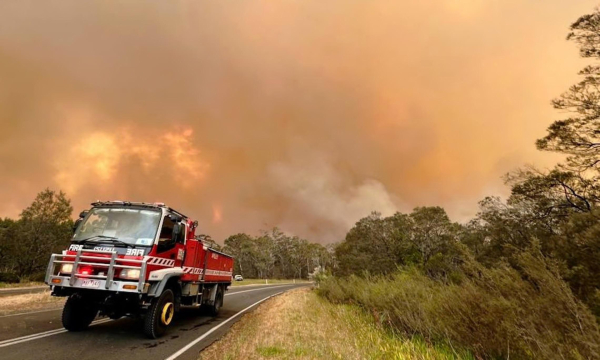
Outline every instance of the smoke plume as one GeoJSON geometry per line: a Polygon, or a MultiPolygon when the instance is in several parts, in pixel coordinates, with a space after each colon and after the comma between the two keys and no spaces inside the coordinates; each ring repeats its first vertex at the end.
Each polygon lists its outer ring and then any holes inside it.
{"type": "Polygon", "coordinates": [[[45,187],[66,190],[77,212],[99,198],[150,202],[161,201],[199,220],[202,230],[220,241],[232,232],[254,232],[277,225],[285,231],[322,243],[340,240],[355,221],[375,210],[387,214],[424,205],[443,205],[454,220],[462,221],[476,213],[476,201],[486,195],[507,195],[499,177],[507,171],[529,162],[548,167],[556,160],[551,155],[538,153],[533,144],[555,117],[548,101],[568,87],[581,65],[574,47],[563,40],[569,23],[592,8],[592,3],[553,0],[546,2],[467,0],[401,1],[378,0],[189,2],[22,1],[0,2],[0,216],[15,216],[45,187]]]}

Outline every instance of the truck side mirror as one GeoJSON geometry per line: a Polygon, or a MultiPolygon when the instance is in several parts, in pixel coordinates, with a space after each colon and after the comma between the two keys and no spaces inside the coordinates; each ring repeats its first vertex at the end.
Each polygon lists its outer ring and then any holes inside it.
{"type": "Polygon", "coordinates": [[[89,212],[89,210],[85,210],[83,211],[79,214],[79,218],[82,219],[86,217],[89,212]]]}

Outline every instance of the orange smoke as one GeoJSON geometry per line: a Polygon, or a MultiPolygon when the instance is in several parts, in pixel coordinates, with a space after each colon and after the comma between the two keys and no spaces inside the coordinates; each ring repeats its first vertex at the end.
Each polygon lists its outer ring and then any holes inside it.
{"type": "Polygon", "coordinates": [[[198,1],[182,2],[115,2],[63,0],[58,8],[52,2],[0,1],[0,216],[16,217],[44,187],[66,190],[77,212],[96,199],[121,199],[135,201],[163,201],[207,227],[201,230],[219,240],[235,232],[255,232],[278,225],[286,232],[323,243],[341,240],[353,222],[375,210],[388,214],[425,205],[445,206],[453,220],[467,220],[477,212],[477,201],[486,195],[508,195],[500,176],[526,163],[552,167],[556,159],[535,149],[534,142],[558,116],[548,103],[577,80],[576,73],[583,65],[574,46],[564,40],[569,24],[594,6],[589,1],[457,0],[405,1],[381,0],[198,1]]]}
{"type": "Polygon", "coordinates": [[[213,205],[213,209],[212,207],[213,213],[212,222],[213,224],[217,224],[221,222],[222,220],[222,210],[220,206],[218,205],[213,205]]]}

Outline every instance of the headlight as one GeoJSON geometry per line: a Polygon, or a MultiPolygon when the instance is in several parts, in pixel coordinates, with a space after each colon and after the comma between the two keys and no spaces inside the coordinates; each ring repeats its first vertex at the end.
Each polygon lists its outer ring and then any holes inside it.
{"type": "Polygon", "coordinates": [[[60,271],[62,273],[69,274],[71,273],[73,268],[73,264],[62,264],[60,271]]]}
{"type": "Polygon", "coordinates": [[[139,279],[140,274],[140,270],[138,269],[125,269],[121,270],[119,277],[124,279],[128,279],[135,280],[139,279]]]}

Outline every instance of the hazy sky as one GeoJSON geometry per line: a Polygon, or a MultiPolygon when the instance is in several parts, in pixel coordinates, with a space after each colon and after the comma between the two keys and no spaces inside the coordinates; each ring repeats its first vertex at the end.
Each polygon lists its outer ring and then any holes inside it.
{"type": "Polygon", "coordinates": [[[280,226],[284,231],[323,243],[340,240],[353,223],[374,209],[387,214],[424,205],[444,205],[453,220],[463,221],[477,213],[477,201],[488,195],[508,195],[500,176],[529,162],[545,168],[552,165],[557,156],[536,151],[534,144],[552,121],[563,116],[552,109],[549,102],[577,80],[576,73],[586,63],[578,57],[576,46],[565,40],[569,24],[595,7],[597,2],[584,0],[413,0],[149,1],[18,1],[0,1],[0,216],[16,217],[44,187],[67,191],[77,213],[97,198],[165,203],[199,220],[204,231],[220,241],[229,234],[280,226]]]}

